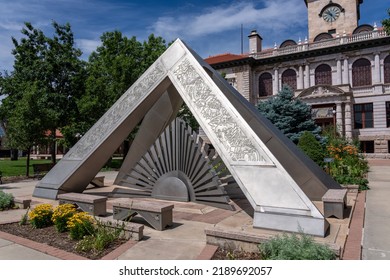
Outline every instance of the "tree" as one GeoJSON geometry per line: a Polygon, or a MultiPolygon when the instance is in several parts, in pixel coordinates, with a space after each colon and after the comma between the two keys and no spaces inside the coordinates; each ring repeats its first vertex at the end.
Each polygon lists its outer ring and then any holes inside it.
{"type": "Polygon", "coordinates": [[[151,65],[167,48],[164,40],[160,37],[155,37],[153,34],[149,36],[147,41],[139,42],[136,37],[128,38],[118,31],[104,33],[101,37],[101,45],[90,55],[87,68],[88,76],[86,83],[86,90],[85,94],[78,102],[81,122],[78,122],[77,126],[69,127],[73,134],[79,133],[84,134],[119,98],[151,65]]]}
{"type": "Polygon", "coordinates": [[[322,167],[324,164],[325,153],[324,148],[321,144],[311,132],[305,131],[299,139],[298,146],[302,151],[318,165],[322,167]]]}
{"type": "Polygon", "coordinates": [[[289,138],[295,143],[298,143],[299,139],[306,130],[314,134],[317,139],[321,138],[319,134],[321,132],[321,128],[317,126],[311,116],[311,106],[297,99],[294,99],[293,91],[287,85],[283,85],[282,90],[274,97],[262,102],[258,106],[258,110],[268,119],[289,138]]]}
{"type": "MultiPolygon", "coordinates": [[[[30,88],[25,90],[22,98],[16,101],[14,110],[11,110],[7,115],[7,145],[14,148],[27,151],[26,176],[29,176],[30,153],[32,146],[40,143],[44,140],[45,131],[42,124],[42,118],[37,115],[40,111],[38,107],[41,105],[35,101],[36,91],[40,90],[35,84],[30,88]]],[[[8,104],[10,99],[5,99],[2,108],[9,108],[10,104],[8,104]]]]}
{"type": "MultiPolygon", "coordinates": [[[[55,131],[68,123],[77,109],[75,100],[83,93],[84,78],[85,76],[84,64],[80,59],[81,51],[74,47],[74,38],[69,24],[61,25],[53,21],[54,34],[52,38],[48,37],[40,30],[32,26],[31,23],[26,23],[21,33],[25,36],[19,41],[12,37],[14,48],[12,52],[15,57],[13,72],[3,79],[2,93],[6,95],[7,110],[3,110],[3,117],[9,121],[11,118],[24,117],[25,115],[18,112],[16,106],[19,102],[23,102],[25,94],[30,96],[31,100],[40,106],[35,106],[33,118],[42,126],[39,131],[49,131],[49,137],[52,147],[51,151],[53,163],[56,160],[54,147],[55,143],[55,131]]],[[[12,137],[17,137],[16,130],[12,137]]],[[[11,144],[15,142],[11,139],[9,139],[11,144]]],[[[26,104],[31,104],[26,101],[26,104]]]]}
{"type": "MultiPolygon", "coordinates": [[[[385,30],[388,35],[390,34],[390,18],[389,18],[388,19],[384,19],[382,22],[382,24],[385,30]]],[[[389,15],[389,16],[390,17],[390,7],[387,11],[389,15]]]]}

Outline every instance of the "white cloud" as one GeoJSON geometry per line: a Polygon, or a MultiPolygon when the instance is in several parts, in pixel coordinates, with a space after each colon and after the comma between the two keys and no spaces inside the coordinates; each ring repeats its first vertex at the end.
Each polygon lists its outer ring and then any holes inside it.
{"type": "Polygon", "coordinates": [[[306,24],[306,8],[304,4],[297,5],[297,0],[273,0],[249,1],[245,1],[235,2],[228,6],[219,6],[205,10],[201,13],[197,14],[188,14],[175,17],[160,17],[153,25],[153,32],[167,39],[173,39],[177,37],[200,37],[225,32],[236,29],[242,24],[251,28],[257,28],[260,33],[265,33],[277,30],[282,34],[290,30],[292,26],[302,26],[306,24]]]}
{"type": "Polygon", "coordinates": [[[84,56],[88,56],[91,53],[96,50],[96,49],[101,43],[101,41],[100,40],[82,39],[76,39],[75,42],[76,43],[76,47],[81,49],[83,53],[84,56]]]}

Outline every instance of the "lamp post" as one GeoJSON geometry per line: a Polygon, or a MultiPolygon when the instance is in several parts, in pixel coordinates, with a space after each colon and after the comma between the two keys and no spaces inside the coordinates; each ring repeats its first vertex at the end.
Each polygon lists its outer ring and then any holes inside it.
{"type": "Polygon", "coordinates": [[[333,118],[333,122],[334,136],[336,136],[336,109],[334,109],[332,110],[333,118]]]}

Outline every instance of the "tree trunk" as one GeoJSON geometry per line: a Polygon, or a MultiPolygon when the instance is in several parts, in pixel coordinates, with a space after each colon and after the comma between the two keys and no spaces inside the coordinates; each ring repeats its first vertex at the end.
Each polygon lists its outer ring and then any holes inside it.
{"type": "Polygon", "coordinates": [[[27,155],[26,168],[26,176],[29,177],[29,173],[30,161],[31,147],[29,147],[27,151],[27,155]]]}
{"type": "Polygon", "coordinates": [[[56,129],[53,129],[51,132],[51,144],[50,142],[51,148],[51,155],[52,163],[55,164],[56,162],[56,148],[55,150],[56,146],[56,129]]]}

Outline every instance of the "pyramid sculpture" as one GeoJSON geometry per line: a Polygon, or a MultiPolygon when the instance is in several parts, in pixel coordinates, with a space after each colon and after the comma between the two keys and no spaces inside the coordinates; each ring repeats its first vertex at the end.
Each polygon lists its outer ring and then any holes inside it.
{"type": "Polygon", "coordinates": [[[127,170],[131,170],[176,116],[181,105],[184,101],[204,131],[220,157],[254,209],[253,225],[255,227],[297,232],[301,230],[308,234],[324,236],[328,226],[326,221],[312,201],[319,201],[329,188],[341,188],[336,182],[309,159],[287,138],[265,118],[239,93],[193,51],[178,39],[167,50],[120,98],[36,186],[33,195],[37,197],[56,199],[58,194],[69,192],[83,192],[91,181],[134,127],[143,120],[140,130],[142,141],[134,142],[135,147],[130,160],[126,164],[127,170]]]}

